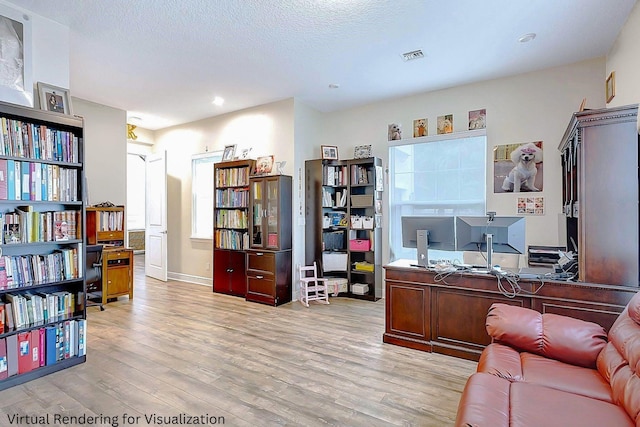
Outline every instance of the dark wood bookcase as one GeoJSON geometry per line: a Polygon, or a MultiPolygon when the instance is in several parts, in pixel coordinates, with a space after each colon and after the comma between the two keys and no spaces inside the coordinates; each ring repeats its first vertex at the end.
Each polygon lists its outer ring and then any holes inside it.
{"type": "Polygon", "coordinates": [[[305,263],[310,266],[315,260],[321,268],[323,276],[330,277],[347,278],[349,285],[348,296],[376,301],[382,297],[381,233],[382,210],[382,164],[381,159],[373,157],[362,159],[336,160],[309,160],[305,162],[305,208],[306,224],[305,263]],[[362,294],[356,290],[366,284],[368,290],[362,294]]]}
{"type": "Polygon", "coordinates": [[[250,203],[249,207],[250,217],[250,247],[247,251],[247,288],[246,300],[258,302],[277,306],[291,301],[292,259],[292,177],[284,175],[274,175],[272,176],[256,176],[250,178],[250,203]]]}
{"type": "Polygon", "coordinates": [[[0,364],[4,369],[0,369],[0,390],[5,389],[86,361],[86,293],[84,260],[86,248],[83,236],[85,228],[84,177],[84,124],[82,119],[61,114],[33,109],[0,102],[0,211],[2,215],[2,231],[0,265],[0,304],[2,323],[0,330],[0,364]]]}
{"type": "Polygon", "coordinates": [[[242,297],[246,296],[246,273],[245,252],[249,245],[249,177],[256,161],[248,159],[216,163],[214,167],[214,232],[213,265],[213,291],[242,297]]]}
{"type": "Polygon", "coordinates": [[[559,147],[563,171],[563,211],[566,218],[567,249],[578,252],[578,280],[585,282],[633,286],[639,286],[639,197],[638,153],[639,137],[637,127],[638,105],[596,110],[587,110],[573,114],[559,147]]]}

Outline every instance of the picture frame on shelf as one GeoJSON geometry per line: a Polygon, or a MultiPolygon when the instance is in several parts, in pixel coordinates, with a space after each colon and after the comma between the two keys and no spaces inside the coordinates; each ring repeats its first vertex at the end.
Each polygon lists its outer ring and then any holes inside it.
{"type": "Polygon", "coordinates": [[[271,173],[273,168],[274,162],[274,158],[273,154],[268,156],[262,156],[257,158],[255,164],[254,171],[254,175],[267,175],[271,173]]]}
{"type": "Polygon", "coordinates": [[[42,82],[37,82],[37,90],[39,97],[39,101],[40,109],[64,114],[67,115],[72,115],[72,109],[69,89],[56,86],[42,82]]]}
{"type": "Polygon", "coordinates": [[[233,144],[234,145],[229,145],[225,146],[222,158],[223,163],[224,162],[233,160],[235,153],[237,145],[233,144]]]}
{"type": "Polygon", "coordinates": [[[362,145],[360,146],[356,146],[354,150],[354,158],[357,159],[369,158],[372,157],[372,146],[370,145],[362,145]]]}
{"type": "Polygon", "coordinates": [[[322,159],[327,160],[338,160],[338,148],[339,147],[335,146],[322,145],[321,148],[322,155],[322,159]]]}
{"type": "Polygon", "coordinates": [[[609,75],[606,80],[606,103],[609,103],[615,96],[615,71],[612,71],[609,75]]]}

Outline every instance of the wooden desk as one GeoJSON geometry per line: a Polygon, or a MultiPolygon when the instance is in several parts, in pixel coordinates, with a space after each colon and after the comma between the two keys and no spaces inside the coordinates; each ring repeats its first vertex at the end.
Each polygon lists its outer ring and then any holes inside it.
{"type": "Polygon", "coordinates": [[[106,304],[108,299],[114,298],[124,295],[128,295],[131,301],[133,298],[133,250],[120,247],[106,247],[103,249],[102,262],[102,304],[106,304]]]}
{"type": "Polygon", "coordinates": [[[384,342],[426,351],[441,353],[477,361],[484,347],[491,342],[485,330],[485,320],[489,307],[496,302],[511,304],[533,309],[543,313],[552,313],[570,316],[598,323],[608,330],[638,288],[612,285],[554,281],[521,280],[519,284],[523,291],[512,299],[499,292],[496,276],[479,273],[453,273],[441,281],[436,281],[437,272],[410,266],[410,261],[400,260],[385,266],[385,301],[386,306],[384,342]]]}

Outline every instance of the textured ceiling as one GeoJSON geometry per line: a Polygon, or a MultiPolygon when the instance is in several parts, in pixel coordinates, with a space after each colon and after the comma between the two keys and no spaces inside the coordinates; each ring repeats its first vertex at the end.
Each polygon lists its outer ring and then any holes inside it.
{"type": "Polygon", "coordinates": [[[485,0],[432,1],[426,0],[10,0],[14,4],[70,27],[70,89],[73,96],[124,110],[143,119],[138,126],[155,129],[209,117],[286,98],[294,97],[324,113],[390,98],[536,70],[606,55],[636,0],[485,0]],[[422,48],[426,58],[403,63],[400,53],[422,48]],[[538,33],[536,40],[522,45],[516,39],[528,32],[538,33]],[[215,95],[226,98],[222,108],[210,103],[215,95]],[[340,84],[340,89],[328,89],[330,83],[340,84]]]}

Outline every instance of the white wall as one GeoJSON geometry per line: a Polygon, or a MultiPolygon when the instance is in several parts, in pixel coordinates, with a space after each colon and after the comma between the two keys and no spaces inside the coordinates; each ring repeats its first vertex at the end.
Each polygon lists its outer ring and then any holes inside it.
{"type": "Polygon", "coordinates": [[[126,161],[127,153],[126,130],[126,111],[109,107],[76,98],[72,98],[74,113],[83,117],[85,121],[85,169],[89,199],[89,205],[109,201],[117,205],[126,205],[126,161]]]}
{"type": "Polygon", "coordinates": [[[305,161],[320,157],[320,147],[323,143],[320,136],[323,128],[323,114],[301,102],[296,100],[294,115],[294,158],[295,156],[293,183],[293,257],[292,262],[294,267],[292,288],[293,298],[297,299],[299,294],[298,283],[298,272],[297,265],[305,265],[305,161]]]}
{"type": "Polygon", "coordinates": [[[213,244],[211,240],[191,239],[191,156],[208,151],[224,150],[225,145],[237,144],[236,154],[245,148],[252,148],[250,158],[273,154],[276,161],[286,161],[285,174],[294,175],[294,105],[293,98],[203,120],[156,131],[154,151],[167,150],[168,198],[168,269],[170,278],[185,280],[208,284],[212,284],[212,271],[206,267],[212,264],[213,244]]]}
{"type": "MultiPolygon", "coordinates": [[[[488,169],[487,174],[487,209],[495,211],[500,215],[516,215],[516,195],[511,193],[493,194],[492,173],[493,146],[542,140],[544,144],[544,189],[535,195],[545,197],[545,216],[527,216],[527,245],[556,245],[560,244],[559,219],[561,208],[561,176],[560,155],[557,147],[573,112],[577,111],[583,98],[587,97],[587,108],[604,108],[604,92],[603,77],[605,66],[604,57],[566,66],[400,98],[326,115],[320,139],[339,146],[340,158],[352,158],[355,145],[372,144],[373,155],[382,158],[385,169],[388,165],[387,127],[389,123],[402,123],[404,139],[412,137],[412,119],[428,117],[429,135],[435,135],[437,115],[454,114],[454,131],[467,130],[468,111],[487,108],[488,169]]],[[[383,262],[388,262],[389,255],[386,217],[383,223],[383,262]]],[[[388,212],[388,192],[383,205],[383,214],[388,212]]],[[[388,177],[385,177],[385,190],[388,191],[388,177]]]]}
{"type": "Polygon", "coordinates": [[[615,71],[615,96],[608,106],[611,107],[640,103],[640,64],[640,3],[636,3],[617,39],[610,51],[607,57],[606,72],[601,83],[604,87],[604,79],[608,76],[611,71],[615,71]]]}

